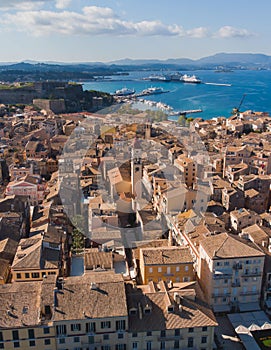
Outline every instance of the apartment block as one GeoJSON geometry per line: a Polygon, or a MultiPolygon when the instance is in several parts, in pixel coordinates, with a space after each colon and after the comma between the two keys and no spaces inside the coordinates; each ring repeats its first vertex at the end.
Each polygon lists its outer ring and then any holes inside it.
{"type": "Polygon", "coordinates": [[[162,247],[160,248],[146,248],[140,249],[140,256],[139,263],[141,276],[143,284],[146,284],[151,281],[156,282],[162,281],[171,282],[186,282],[193,281],[195,277],[193,265],[193,259],[188,248],[182,247],[162,247]]]}
{"type": "Polygon", "coordinates": [[[214,311],[219,312],[242,311],[249,311],[259,309],[259,302],[261,291],[265,254],[253,245],[250,245],[239,238],[225,233],[215,235],[211,235],[200,241],[199,251],[200,257],[200,263],[199,280],[207,299],[208,303],[212,306],[214,311]]]}

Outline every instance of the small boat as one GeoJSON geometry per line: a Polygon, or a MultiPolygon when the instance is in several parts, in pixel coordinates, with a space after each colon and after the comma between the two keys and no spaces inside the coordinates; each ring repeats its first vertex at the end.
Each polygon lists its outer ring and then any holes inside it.
{"type": "Polygon", "coordinates": [[[135,90],[133,89],[129,89],[125,87],[123,88],[115,91],[115,95],[120,96],[126,96],[131,95],[135,93],[135,90]]]}
{"type": "Polygon", "coordinates": [[[167,82],[171,81],[171,77],[167,75],[152,75],[148,78],[150,81],[154,81],[167,82]]]}
{"type": "Polygon", "coordinates": [[[201,83],[201,80],[197,77],[194,75],[190,76],[186,74],[184,75],[180,78],[181,83],[182,82],[187,83],[193,83],[197,84],[201,83]]]}
{"type": "Polygon", "coordinates": [[[165,92],[163,88],[159,87],[152,87],[148,88],[142,91],[142,94],[159,94],[165,92]]]}

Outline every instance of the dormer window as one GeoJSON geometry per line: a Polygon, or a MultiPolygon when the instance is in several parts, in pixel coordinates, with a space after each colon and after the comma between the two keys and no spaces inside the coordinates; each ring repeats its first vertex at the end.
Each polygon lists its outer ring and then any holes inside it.
{"type": "Polygon", "coordinates": [[[144,314],[150,314],[151,312],[151,310],[150,306],[146,305],[146,307],[144,309],[144,314]]]}
{"type": "Polygon", "coordinates": [[[129,310],[129,314],[132,315],[136,315],[137,313],[137,309],[136,308],[132,308],[129,310]]]}
{"type": "Polygon", "coordinates": [[[174,306],[173,305],[169,305],[167,308],[168,313],[173,313],[174,311],[174,306]]]}

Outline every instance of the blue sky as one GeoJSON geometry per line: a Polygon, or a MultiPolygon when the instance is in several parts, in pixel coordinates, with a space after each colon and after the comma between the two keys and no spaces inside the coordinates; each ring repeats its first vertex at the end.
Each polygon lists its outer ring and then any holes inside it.
{"type": "Polygon", "coordinates": [[[199,58],[221,52],[246,52],[271,54],[270,38],[271,34],[270,25],[271,0],[248,1],[244,0],[123,0],[0,0],[0,39],[1,45],[0,62],[20,61],[28,59],[44,61],[84,62],[97,61],[105,62],[125,58],[156,58],[160,59],[175,58],[199,58]]]}

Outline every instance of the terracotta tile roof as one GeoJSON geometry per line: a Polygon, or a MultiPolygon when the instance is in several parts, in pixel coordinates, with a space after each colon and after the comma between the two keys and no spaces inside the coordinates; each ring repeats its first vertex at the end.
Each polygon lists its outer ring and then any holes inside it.
{"type": "Polygon", "coordinates": [[[0,328],[13,328],[29,326],[34,326],[39,324],[40,309],[39,305],[40,301],[41,282],[23,282],[25,283],[17,282],[11,283],[13,284],[0,285],[0,328]]]}
{"type": "Polygon", "coordinates": [[[105,267],[112,266],[113,262],[113,259],[112,252],[106,252],[100,251],[94,248],[95,249],[89,249],[85,250],[84,261],[85,259],[85,268],[88,270],[92,270],[94,265],[94,267],[100,266],[101,267],[105,267]]]}
{"type": "Polygon", "coordinates": [[[121,316],[127,316],[127,310],[125,290],[122,276],[113,274],[110,272],[94,272],[80,277],[70,277],[65,280],[64,288],[61,293],[57,293],[57,306],[53,317],[55,321],[75,319],[81,319],[85,317],[90,318],[107,318],[121,316]]]}
{"type": "Polygon", "coordinates": [[[136,308],[138,312],[134,315],[129,315],[129,328],[131,332],[137,332],[156,331],[168,329],[186,329],[192,327],[199,327],[208,326],[215,327],[217,323],[211,310],[205,302],[197,297],[195,297],[195,291],[193,293],[180,287],[170,291],[165,288],[161,288],[160,291],[148,291],[147,288],[142,287],[133,288],[129,283],[126,286],[128,309],[136,308]],[[174,293],[178,293],[181,297],[181,310],[174,299],[174,293]],[[143,312],[146,307],[150,308],[151,312],[147,314],[143,312]],[[173,312],[168,313],[167,308],[169,306],[173,306],[173,312]],[[139,317],[141,313],[143,317],[139,317]]]}
{"type": "Polygon", "coordinates": [[[257,249],[250,246],[236,238],[226,233],[220,233],[222,234],[213,235],[206,238],[200,242],[201,245],[210,257],[215,259],[216,258],[226,259],[227,258],[241,258],[259,256],[264,256],[266,255],[257,249]]]}
{"type": "Polygon", "coordinates": [[[144,248],[141,250],[145,266],[146,265],[162,265],[184,263],[193,263],[193,261],[189,248],[177,247],[167,247],[163,248],[159,248],[161,249],[153,248],[144,248]]]}

